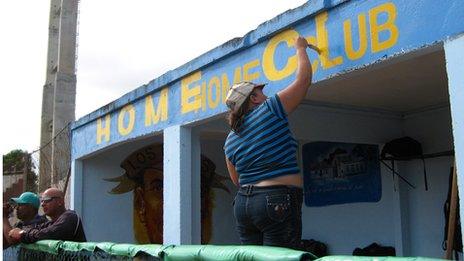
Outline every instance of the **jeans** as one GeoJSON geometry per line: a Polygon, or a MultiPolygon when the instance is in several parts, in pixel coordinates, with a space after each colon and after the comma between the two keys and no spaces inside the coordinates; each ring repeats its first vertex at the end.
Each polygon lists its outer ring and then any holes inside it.
{"type": "Polygon", "coordinates": [[[295,248],[299,246],[301,239],[301,231],[302,227],[301,216],[301,211],[303,196],[302,189],[297,187],[281,185],[261,187],[250,185],[240,187],[234,201],[234,213],[236,221],[236,227],[240,237],[241,243],[245,245],[260,245],[277,246],[295,248]]]}

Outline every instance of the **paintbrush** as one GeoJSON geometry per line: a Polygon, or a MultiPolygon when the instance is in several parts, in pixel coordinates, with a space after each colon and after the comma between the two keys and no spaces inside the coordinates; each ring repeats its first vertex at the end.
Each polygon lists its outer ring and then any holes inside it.
{"type": "Polygon", "coordinates": [[[314,50],[315,51],[319,54],[321,54],[321,50],[316,46],[312,44],[308,44],[308,46],[309,48],[314,50]]]}

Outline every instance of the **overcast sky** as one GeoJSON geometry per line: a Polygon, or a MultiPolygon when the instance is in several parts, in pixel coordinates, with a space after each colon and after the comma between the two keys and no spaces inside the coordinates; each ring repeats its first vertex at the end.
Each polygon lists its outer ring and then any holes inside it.
{"type": "MultiPolygon", "coordinates": [[[[240,37],[254,29],[260,24],[287,10],[303,5],[304,0],[244,0],[224,1],[216,0],[186,1],[172,0],[166,1],[144,0],[80,0],[80,6],[78,48],[76,118],[77,119],[97,109],[170,70],[174,69],[198,56],[235,37],[240,37]]],[[[1,132],[1,153],[5,154],[15,148],[31,151],[39,147],[42,91],[45,80],[50,0],[5,0],[0,2],[0,48],[1,132]]]]}

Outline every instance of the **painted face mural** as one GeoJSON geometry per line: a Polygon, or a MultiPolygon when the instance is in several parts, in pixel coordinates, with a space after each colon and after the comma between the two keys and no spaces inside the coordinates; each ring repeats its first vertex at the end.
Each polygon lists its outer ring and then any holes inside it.
{"type": "MultiPolygon", "coordinates": [[[[163,144],[155,144],[143,148],[136,151],[130,155],[121,163],[121,167],[125,170],[125,174],[116,178],[104,179],[107,181],[120,183],[108,193],[115,194],[121,194],[133,191],[133,205],[134,235],[137,242],[142,244],[149,243],[162,244],[163,240],[163,144]]],[[[202,244],[208,243],[211,237],[211,224],[214,194],[213,188],[219,188],[231,193],[223,183],[229,179],[222,176],[215,172],[216,168],[215,164],[205,156],[201,154],[201,225],[202,229],[201,240],[202,244]]]]}

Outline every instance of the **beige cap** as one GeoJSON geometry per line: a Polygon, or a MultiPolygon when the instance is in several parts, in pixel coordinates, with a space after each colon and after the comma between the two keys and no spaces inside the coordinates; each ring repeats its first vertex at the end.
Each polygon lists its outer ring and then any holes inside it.
{"type": "Polygon", "coordinates": [[[230,89],[227,95],[226,100],[226,104],[231,111],[236,112],[237,112],[247,98],[254,89],[255,88],[259,87],[263,87],[266,85],[264,84],[256,84],[249,82],[241,82],[233,85],[230,89]]]}

